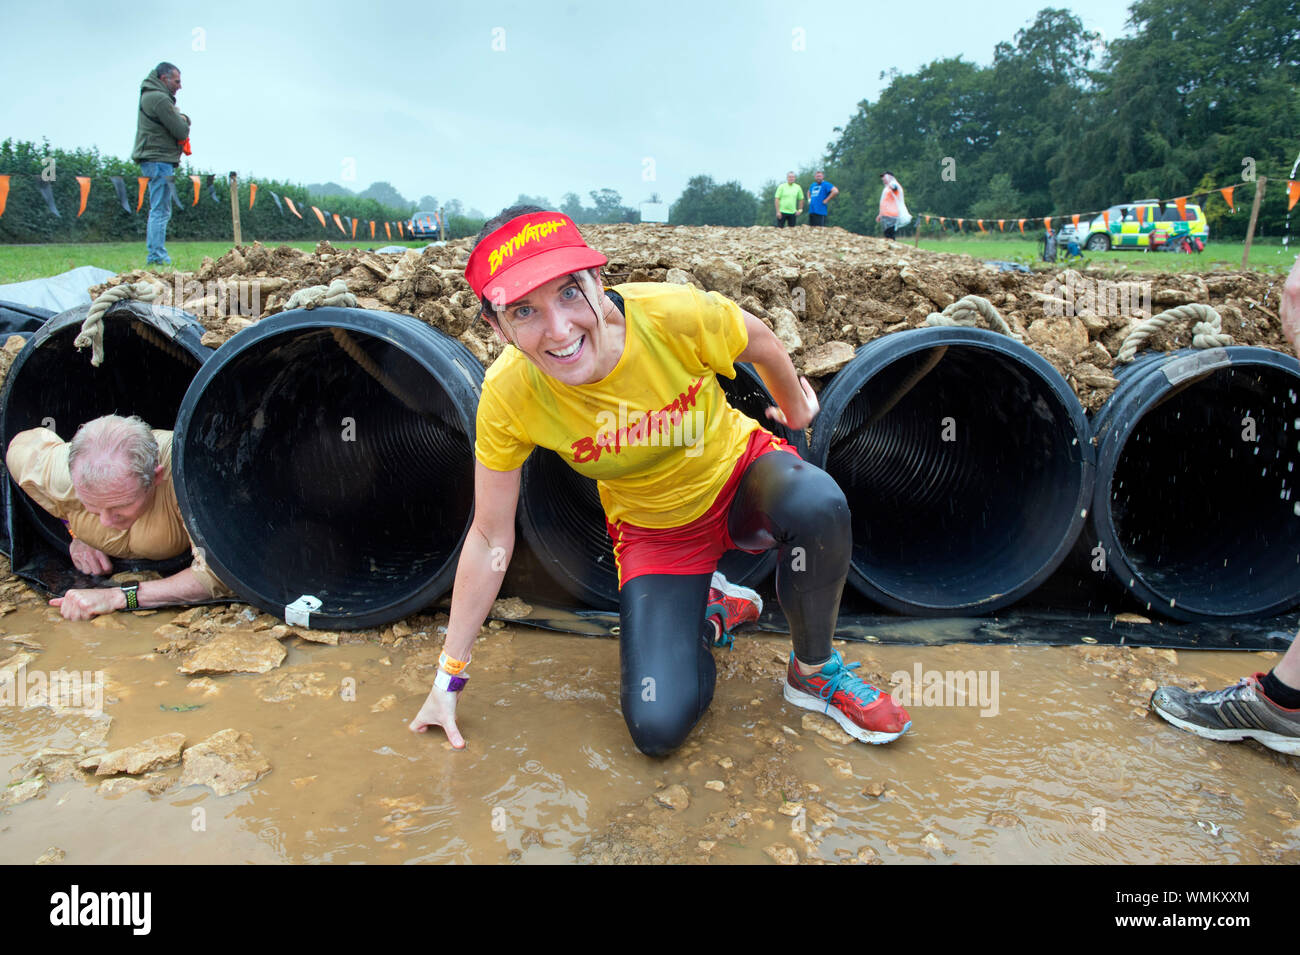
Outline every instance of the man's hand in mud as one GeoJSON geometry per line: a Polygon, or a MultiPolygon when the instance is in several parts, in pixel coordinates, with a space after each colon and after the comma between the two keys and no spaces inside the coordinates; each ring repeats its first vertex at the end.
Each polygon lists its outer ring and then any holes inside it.
{"type": "Polygon", "coordinates": [[[107,555],[78,539],[73,539],[69,546],[69,553],[75,568],[81,572],[92,576],[109,574],[112,569],[112,563],[107,555]]]}
{"type": "Polygon", "coordinates": [[[97,589],[70,589],[61,598],[54,598],[49,601],[50,605],[59,608],[63,618],[70,620],[88,620],[100,614],[111,613],[125,608],[126,596],[120,588],[101,588],[97,589]]]}
{"type": "Polygon", "coordinates": [[[408,726],[411,731],[419,733],[426,732],[430,726],[440,726],[445,732],[448,740],[454,749],[464,749],[465,742],[456,724],[455,713],[459,694],[433,687],[416,717],[408,726]]]}

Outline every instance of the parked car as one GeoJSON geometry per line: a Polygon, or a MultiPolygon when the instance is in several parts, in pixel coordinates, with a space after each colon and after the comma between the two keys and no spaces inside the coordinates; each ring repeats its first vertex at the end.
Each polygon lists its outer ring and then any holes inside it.
{"type": "Polygon", "coordinates": [[[418,239],[424,238],[433,239],[439,238],[440,219],[437,213],[433,211],[416,212],[407,224],[411,238],[418,239]]]}
{"type": "MultiPolygon", "coordinates": [[[[1108,211],[1109,225],[1104,215],[1099,215],[1086,225],[1081,222],[1079,244],[1090,251],[1103,252],[1113,249],[1152,248],[1185,249],[1204,245],[1209,239],[1208,225],[1203,211],[1199,205],[1187,202],[1181,217],[1175,202],[1167,201],[1162,209],[1159,200],[1141,200],[1111,207],[1108,211]]],[[[1065,242],[1076,233],[1072,223],[1063,226],[1058,235],[1058,241],[1065,242]]]]}

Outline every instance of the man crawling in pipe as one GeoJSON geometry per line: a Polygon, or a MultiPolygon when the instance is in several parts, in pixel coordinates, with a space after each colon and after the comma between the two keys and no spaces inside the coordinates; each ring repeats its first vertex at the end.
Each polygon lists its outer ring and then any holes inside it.
{"type": "Polygon", "coordinates": [[[100,614],[199,601],[230,594],[212,573],[187,535],[173,485],[171,462],[172,432],[151,430],[141,418],[107,415],[82,424],[70,443],[46,427],[20,432],[9,445],[5,462],[14,480],[33,501],[64,524],[70,536],[69,555],[76,569],[93,577],[112,574],[113,558],[163,560],[191,550],[195,558],[191,566],[168,578],[119,586],[70,590],[49,602],[68,620],[86,620],[100,614]]]}

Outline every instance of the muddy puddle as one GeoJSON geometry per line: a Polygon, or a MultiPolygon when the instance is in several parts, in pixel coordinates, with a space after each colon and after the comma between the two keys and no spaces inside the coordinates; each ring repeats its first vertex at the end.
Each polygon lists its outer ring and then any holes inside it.
{"type": "MultiPolygon", "coordinates": [[[[22,675],[68,673],[102,674],[104,718],[11,697],[0,710],[0,774],[7,783],[0,815],[0,862],[133,863],[407,862],[1038,863],[1295,863],[1300,861],[1300,762],[1252,744],[1215,744],[1178,731],[1147,712],[1144,704],[1157,681],[1212,688],[1271,666],[1277,655],[1085,647],[840,645],[874,681],[911,687],[913,730],[885,748],[843,741],[830,719],[786,705],[779,691],[789,641],[767,634],[744,634],[733,651],[717,650],[719,681],[712,709],[681,751],[666,760],[651,760],[634,750],[619,714],[617,642],[512,626],[484,630],[459,716],[469,748],[454,753],[440,735],[416,736],[406,730],[433,677],[444,617],[413,617],[409,636],[344,635],[336,647],[283,637],[284,660],[266,673],[181,674],[168,611],[83,623],[57,622],[30,600],[0,619],[0,663],[27,660],[22,675]],[[78,769],[80,759],[170,734],[171,757],[133,776],[78,769]],[[190,749],[226,729],[243,757],[202,784],[184,784],[203,768],[190,749]],[[212,784],[242,788],[217,796],[212,784]]],[[[248,611],[246,629],[266,636],[272,622],[248,611]]]]}

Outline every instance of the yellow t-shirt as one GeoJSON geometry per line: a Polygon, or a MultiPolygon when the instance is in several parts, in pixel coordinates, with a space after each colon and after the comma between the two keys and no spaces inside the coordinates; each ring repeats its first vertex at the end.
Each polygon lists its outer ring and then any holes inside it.
{"type": "Polygon", "coordinates": [[[613,371],[599,383],[569,386],[546,376],[517,349],[506,349],[487,371],[477,412],[476,459],[496,472],[519,468],[536,445],[556,451],[577,472],[596,480],[607,520],[654,528],[678,527],[694,520],[707,510],[726,483],[758,423],[729,405],[714,373],[735,378],[734,361],[746,348],[749,340],[740,308],[726,297],[689,286],[655,283],[636,283],[614,287],[625,303],[626,327],[624,351],[613,371]]]}
{"type": "Polygon", "coordinates": [[[190,540],[181,515],[173,484],[171,466],[172,432],[153,430],[164,471],[157,484],[152,504],[127,530],[107,528],[85,509],[76,495],[68,465],[69,445],[50,429],[36,428],[17,434],[7,450],[6,463],[15,482],[43,509],[58,519],[65,521],[72,536],[114,558],[160,560],[176,556],[190,548],[195,558],[191,568],[215,598],[229,593],[211,571],[190,540]]]}

